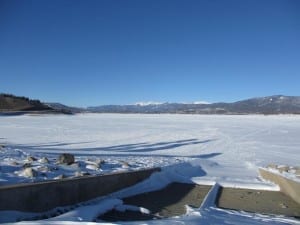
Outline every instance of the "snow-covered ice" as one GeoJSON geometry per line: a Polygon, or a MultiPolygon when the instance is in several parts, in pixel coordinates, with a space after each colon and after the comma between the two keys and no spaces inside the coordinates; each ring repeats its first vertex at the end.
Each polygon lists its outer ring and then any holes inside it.
{"type": "MultiPolygon", "coordinates": [[[[233,116],[229,115],[186,115],[96,114],[80,114],[75,116],[59,115],[53,115],[0,117],[0,172],[0,185],[21,182],[31,182],[37,180],[53,179],[60,175],[71,177],[82,173],[99,174],[160,166],[163,172],[154,174],[151,178],[133,187],[125,189],[84,206],[75,209],[50,220],[36,221],[34,224],[65,224],[78,223],[93,224],[92,219],[95,215],[115,207],[122,208],[121,197],[158,189],[174,181],[204,184],[220,184],[224,186],[230,186],[266,189],[276,189],[277,187],[260,179],[258,172],[258,167],[271,164],[300,166],[299,153],[300,149],[300,117],[291,115],[268,116],[254,115],[233,116]],[[56,164],[56,159],[60,153],[71,153],[75,155],[76,164],[69,166],[56,164]],[[37,177],[24,177],[23,168],[25,163],[31,163],[32,168],[37,172],[37,177]],[[36,157],[37,161],[29,162],[29,156],[36,157]],[[45,161],[44,156],[50,161],[45,161]]],[[[188,209],[185,216],[155,221],[148,221],[142,224],[165,224],[169,223],[192,224],[300,224],[299,221],[286,218],[223,210],[207,205],[198,209],[188,209]]],[[[24,217],[21,212],[0,212],[0,221],[5,221],[3,217],[24,217]]],[[[32,222],[22,222],[22,224],[33,224],[32,222]]]]}

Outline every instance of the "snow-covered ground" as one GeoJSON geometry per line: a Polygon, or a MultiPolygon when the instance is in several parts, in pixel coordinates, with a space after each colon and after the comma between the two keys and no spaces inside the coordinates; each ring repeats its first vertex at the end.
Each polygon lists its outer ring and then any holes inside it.
{"type": "MultiPolygon", "coordinates": [[[[60,175],[70,177],[85,173],[96,174],[124,170],[133,170],[159,166],[163,168],[162,172],[154,175],[149,179],[133,187],[121,191],[111,196],[99,199],[48,221],[38,221],[34,224],[64,224],[79,223],[92,224],[94,216],[121,204],[120,197],[157,189],[162,187],[173,181],[192,182],[201,184],[217,182],[222,185],[231,186],[253,187],[264,189],[276,189],[277,187],[260,179],[258,173],[258,167],[273,163],[280,165],[289,165],[300,166],[299,154],[300,150],[300,116],[263,116],[259,115],[239,116],[185,115],[144,115],[136,114],[132,115],[116,114],[81,114],[76,116],[55,115],[0,117],[0,142],[3,146],[0,150],[0,185],[21,182],[31,182],[35,180],[55,179],[60,175]],[[59,153],[71,153],[75,155],[76,164],[69,166],[55,164],[59,153]],[[32,168],[37,172],[37,177],[31,178],[26,177],[23,168],[25,163],[31,163],[32,168]],[[36,161],[31,162],[29,156],[36,157],[36,161]],[[45,161],[42,157],[46,157],[50,161],[45,161]],[[104,163],[99,164],[104,159],[104,163]]],[[[142,224],[166,224],[170,223],[179,224],[300,224],[299,221],[278,217],[253,214],[219,209],[210,204],[209,199],[198,209],[189,209],[188,214],[180,217],[156,221],[148,221],[142,224]]],[[[23,217],[21,212],[0,212],[0,221],[8,221],[8,218],[23,217]]]]}

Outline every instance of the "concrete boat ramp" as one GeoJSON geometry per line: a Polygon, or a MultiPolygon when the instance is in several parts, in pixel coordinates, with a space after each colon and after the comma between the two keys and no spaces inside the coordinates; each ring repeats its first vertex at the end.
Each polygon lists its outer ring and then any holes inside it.
{"type": "MultiPolygon", "coordinates": [[[[122,199],[124,204],[147,209],[147,213],[138,211],[130,210],[121,211],[117,208],[98,216],[97,221],[133,221],[158,219],[179,216],[185,214],[187,206],[195,208],[212,206],[226,209],[273,215],[281,215],[289,217],[300,218],[300,205],[295,198],[295,194],[300,188],[299,183],[293,184],[294,191],[287,191],[282,184],[289,183],[288,180],[279,184],[282,191],[272,191],[223,187],[217,184],[211,186],[207,185],[200,185],[188,183],[172,183],[160,190],[140,194],[122,199]],[[213,198],[208,198],[213,192],[215,193],[213,198]]],[[[153,173],[161,170],[158,168],[99,176],[89,176],[80,178],[29,184],[16,185],[0,187],[0,210],[16,210],[28,212],[45,212],[56,207],[80,203],[97,197],[102,196],[133,185],[149,177],[153,173]]],[[[267,179],[279,176],[274,174],[265,177],[267,179]]],[[[40,220],[44,216],[35,218],[40,220]]],[[[281,180],[286,178],[280,177],[281,180]]]]}
{"type": "Polygon", "coordinates": [[[128,211],[119,211],[114,209],[98,217],[98,221],[107,221],[111,222],[158,219],[183,215],[186,213],[186,206],[194,208],[205,207],[206,201],[211,201],[206,199],[206,196],[214,189],[218,192],[212,204],[208,202],[208,206],[219,207],[219,208],[271,215],[281,215],[291,217],[300,218],[300,205],[295,201],[284,193],[277,191],[272,191],[249,189],[234,188],[222,187],[217,184],[214,186],[179,183],[171,183],[168,186],[161,190],[141,194],[123,199],[124,204],[132,205],[148,209],[151,213],[147,214],[141,212],[126,210],[128,211]]]}

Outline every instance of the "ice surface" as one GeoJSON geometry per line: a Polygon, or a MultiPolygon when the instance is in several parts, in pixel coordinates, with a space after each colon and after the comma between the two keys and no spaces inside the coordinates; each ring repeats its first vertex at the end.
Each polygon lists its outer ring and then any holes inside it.
{"type": "MultiPolygon", "coordinates": [[[[116,207],[125,208],[119,203],[121,197],[158,189],[172,182],[190,182],[202,184],[213,184],[217,183],[228,186],[268,189],[276,189],[277,187],[260,179],[258,172],[258,167],[274,163],[280,165],[290,165],[299,166],[300,162],[299,153],[300,116],[272,116],[250,115],[246,116],[178,115],[146,115],[136,114],[132,115],[116,114],[80,114],[75,116],[57,115],[0,117],[0,149],[0,185],[19,182],[31,182],[37,180],[52,179],[62,174],[69,177],[82,173],[98,174],[118,171],[135,170],[158,166],[162,167],[162,172],[154,174],[151,178],[130,188],[124,189],[107,197],[105,205],[103,199],[84,207],[77,208],[51,221],[39,221],[26,224],[77,224],[76,218],[85,218],[79,223],[90,224],[97,213],[116,207]],[[38,176],[30,179],[21,175],[24,164],[28,162],[27,156],[33,156],[39,160],[31,162],[32,168],[38,171],[38,176]],[[77,164],[71,166],[55,164],[59,153],[74,153],[77,164]],[[48,157],[49,163],[42,163],[41,157],[48,157]],[[97,169],[97,164],[101,159],[105,162],[97,169]]],[[[173,218],[157,221],[148,221],[142,224],[165,224],[169,223],[192,224],[299,224],[297,221],[279,217],[271,217],[218,209],[212,206],[208,206],[200,209],[189,209],[188,214],[179,218],[173,218]]],[[[0,217],[15,215],[11,212],[1,212],[0,217]]]]}

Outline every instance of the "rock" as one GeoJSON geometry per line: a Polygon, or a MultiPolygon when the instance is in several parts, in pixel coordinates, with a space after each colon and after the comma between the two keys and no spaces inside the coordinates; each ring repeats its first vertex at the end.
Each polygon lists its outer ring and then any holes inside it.
{"type": "Polygon", "coordinates": [[[82,175],[85,176],[92,175],[90,173],[86,172],[82,172],[82,175]]]}
{"type": "Polygon", "coordinates": [[[49,171],[55,171],[59,170],[59,168],[55,166],[51,166],[49,169],[51,170],[49,171]]]}
{"type": "Polygon", "coordinates": [[[288,167],[290,166],[280,166],[276,169],[281,173],[286,172],[288,172],[290,168],[288,167]]]}
{"type": "Polygon", "coordinates": [[[15,161],[13,161],[9,163],[11,164],[9,165],[15,166],[19,165],[19,163],[15,161]]]}
{"type": "Polygon", "coordinates": [[[47,157],[43,157],[37,161],[39,161],[39,162],[44,164],[49,163],[49,161],[47,157]]]}
{"type": "Polygon", "coordinates": [[[36,158],[32,156],[28,156],[27,159],[27,161],[31,162],[36,161],[38,160],[36,158]]]}
{"type": "Polygon", "coordinates": [[[76,163],[71,163],[73,164],[69,165],[75,168],[80,168],[80,163],[78,162],[74,162],[76,163]]]}
{"type": "Polygon", "coordinates": [[[86,165],[86,168],[92,170],[99,170],[100,169],[99,165],[95,164],[90,164],[86,165]]]}
{"type": "Polygon", "coordinates": [[[39,173],[35,170],[31,168],[25,168],[23,171],[23,176],[32,178],[37,176],[38,174],[39,173]]]}
{"type": "Polygon", "coordinates": [[[49,167],[45,166],[42,166],[37,169],[37,170],[41,172],[45,173],[50,171],[49,167]]]}
{"type": "Polygon", "coordinates": [[[76,171],[74,175],[76,177],[78,177],[90,175],[90,173],[86,172],[76,171]]]}
{"type": "Polygon", "coordinates": [[[59,179],[63,179],[66,178],[66,175],[62,174],[54,178],[55,180],[59,179]]]}
{"type": "Polygon", "coordinates": [[[102,165],[106,162],[102,159],[98,159],[94,162],[97,163],[99,166],[100,168],[101,166],[102,165]]]}
{"type": "Polygon", "coordinates": [[[270,164],[266,166],[268,167],[267,168],[273,169],[277,169],[278,166],[275,164],[270,164]]]}
{"type": "Polygon", "coordinates": [[[105,161],[101,159],[97,159],[94,161],[93,161],[89,159],[86,161],[86,164],[89,164],[85,167],[88,168],[88,165],[92,165],[91,168],[95,168],[100,169],[102,165],[103,165],[105,161]]]}
{"type": "Polygon", "coordinates": [[[46,173],[41,173],[41,176],[46,177],[48,177],[46,173]]]}
{"type": "Polygon", "coordinates": [[[64,153],[60,155],[58,159],[58,163],[61,164],[65,164],[69,165],[75,162],[75,158],[73,154],[65,153],[64,153]]]}
{"type": "Polygon", "coordinates": [[[131,167],[129,163],[125,161],[120,161],[121,165],[122,163],[122,168],[128,169],[127,168],[131,167]]]}
{"type": "Polygon", "coordinates": [[[75,177],[79,177],[83,176],[81,172],[80,171],[76,171],[74,174],[75,177]]]}
{"type": "Polygon", "coordinates": [[[31,163],[26,163],[21,167],[25,169],[26,168],[30,168],[32,166],[31,163]]]}

